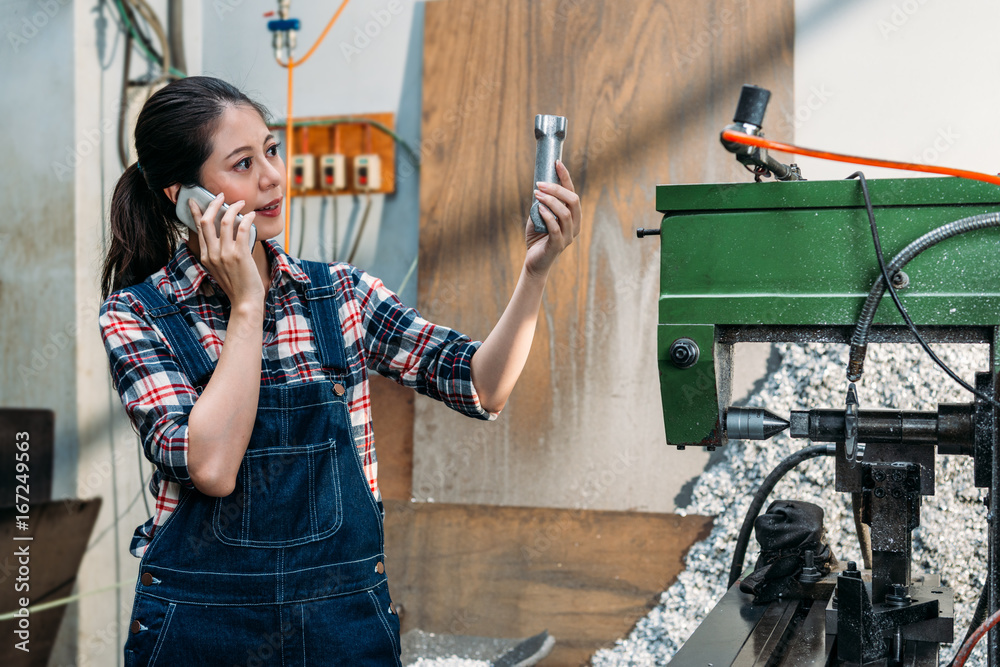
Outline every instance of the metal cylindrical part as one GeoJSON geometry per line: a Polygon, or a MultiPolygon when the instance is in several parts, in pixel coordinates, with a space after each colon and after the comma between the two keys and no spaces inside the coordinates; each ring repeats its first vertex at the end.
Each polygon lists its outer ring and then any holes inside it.
{"type": "Polygon", "coordinates": [[[732,407],[727,410],[726,417],[726,429],[727,437],[731,439],[754,440],[762,440],[770,438],[788,427],[788,422],[767,410],[759,408],[740,408],[732,407]]]}
{"type": "MultiPolygon", "coordinates": [[[[938,412],[898,411],[892,410],[863,410],[858,412],[858,441],[866,443],[938,445],[941,454],[972,454],[973,433],[972,404],[949,405],[941,404],[938,412]]],[[[816,442],[839,442],[845,439],[845,411],[833,409],[815,409],[806,411],[792,411],[790,436],[794,438],[807,438],[816,442]]]]}
{"type": "MultiPolygon", "coordinates": [[[[536,140],[536,155],[533,188],[537,182],[559,183],[555,165],[556,161],[561,159],[564,139],[566,135],[567,121],[566,117],[551,115],[536,115],[534,131],[536,140]]],[[[538,209],[540,203],[536,199],[532,204],[530,210],[530,217],[534,226],[534,230],[539,233],[547,233],[547,227],[538,209]]]]}
{"type": "Polygon", "coordinates": [[[944,455],[974,455],[975,428],[974,419],[974,406],[970,404],[938,404],[939,415],[938,422],[938,453],[944,455]]]}

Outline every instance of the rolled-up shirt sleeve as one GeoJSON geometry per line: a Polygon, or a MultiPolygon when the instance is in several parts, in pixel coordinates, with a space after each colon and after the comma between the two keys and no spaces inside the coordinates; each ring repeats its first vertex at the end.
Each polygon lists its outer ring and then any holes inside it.
{"type": "Polygon", "coordinates": [[[109,360],[112,383],[119,394],[128,416],[141,441],[145,456],[155,465],[162,478],[193,488],[187,465],[188,441],[188,420],[198,394],[180,367],[174,354],[157,330],[143,318],[143,306],[127,292],[116,292],[103,303],[99,315],[99,327],[109,360]]]}
{"type": "Polygon", "coordinates": [[[421,317],[417,310],[406,306],[378,279],[352,266],[352,278],[356,298],[360,306],[368,368],[418,392],[441,401],[458,412],[484,420],[495,420],[500,413],[484,410],[472,381],[471,364],[472,356],[482,343],[449,328],[431,323],[421,317]]]}

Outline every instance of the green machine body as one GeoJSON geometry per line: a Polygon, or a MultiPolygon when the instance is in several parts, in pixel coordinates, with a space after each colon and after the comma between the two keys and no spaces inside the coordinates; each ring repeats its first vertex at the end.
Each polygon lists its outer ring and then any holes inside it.
{"type": "MultiPolygon", "coordinates": [[[[661,259],[657,351],[662,404],[667,441],[670,445],[715,447],[727,443],[724,416],[731,400],[732,346],[740,342],[822,342],[847,344],[867,295],[880,273],[860,184],[855,180],[656,186],[656,209],[663,214],[660,231],[661,259]]],[[[993,227],[953,237],[921,254],[905,267],[909,285],[899,291],[903,304],[929,341],[991,343],[1000,317],[1000,229],[993,227]]],[[[871,179],[869,186],[886,262],[913,240],[943,224],[969,216],[1000,211],[1000,188],[987,183],[950,178],[871,179]]],[[[876,310],[871,342],[915,342],[889,298],[876,310]]]]}

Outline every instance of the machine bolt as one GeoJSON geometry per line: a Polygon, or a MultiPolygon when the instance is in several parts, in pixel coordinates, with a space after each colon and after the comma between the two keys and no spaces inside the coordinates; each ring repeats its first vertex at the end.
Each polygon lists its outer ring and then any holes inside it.
{"type": "Polygon", "coordinates": [[[908,590],[906,586],[899,584],[893,584],[892,588],[892,592],[887,594],[885,600],[886,605],[897,607],[903,607],[908,605],[912,602],[912,598],[908,594],[908,590]]]}
{"type": "Polygon", "coordinates": [[[700,351],[698,346],[692,339],[684,337],[675,340],[671,345],[668,352],[671,361],[678,369],[686,369],[691,367],[697,363],[700,355],[700,351]]]}
{"type": "Polygon", "coordinates": [[[892,472],[892,477],[893,481],[897,482],[901,482],[903,479],[903,474],[900,470],[896,470],[892,472]]]}
{"type": "Polygon", "coordinates": [[[899,271],[891,277],[892,286],[896,289],[904,289],[909,286],[910,282],[908,275],[904,271],[899,271]]]}
{"type": "Polygon", "coordinates": [[[804,550],[804,567],[798,579],[800,583],[805,583],[810,584],[818,582],[823,576],[819,569],[815,567],[815,554],[813,550],[804,550]]]}
{"type": "Polygon", "coordinates": [[[875,497],[878,498],[883,498],[886,496],[886,492],[884,488],[880,487],[876,487],[873,492],[875,497]]]}
{"type": "Polygon", "coordinates": [[[879,470],[875,470],[872,474],[874,481],[879,482],[885,481],[887,475],[883,471],[879,470]]]}
{"type": "Polygon", "coordinates": [[[856,579],[860,579],[862,575],[857,568],[856,562],[852,561],[848,561],[847,568],[842,576],[844,576],[856,579]]]}
{"type": "Polygon", "coordinates": [[[891,491],[891,494],[893,498],[900,498],[904,495],[903,494],[902,490],[897,487],[893,487],[891,491]]]}

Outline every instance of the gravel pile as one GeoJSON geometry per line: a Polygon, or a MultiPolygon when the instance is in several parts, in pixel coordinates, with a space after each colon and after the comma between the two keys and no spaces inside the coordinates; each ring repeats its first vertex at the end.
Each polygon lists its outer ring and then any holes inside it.
{"type": "MultiPolygon", "coordinates": [[[[736,537],[753,494],[768,473],[788,454],[809,445],[809,441],[789,439],[786,432],[768,441],[731,441],[718,461],[702,474],[694,488],[691,503],[678,513],[717,516],[710,537],[692,547],[686,558],[686,568],[675,583],[662,594],[660,604],[639,622],[627,638],[593,656],[594,667],[666,665],[725,592],[736,537]]],[[[956,645],[941,647],[941,666],[948,663],[964,636],[984,582],[987,555],[985,489],[974,488],[972,458],[937,456],[936,495],[923,498],[919,528],[914,532],[913,569],[942,574],[942,583],[955,589],[956,645]]],[[[870,345],[863,382],[857,386],[861,408],[887,408],[911,410],[935,410],[939,402],[970,402],[973,397],[948,378],[916,345],[870,345]]],[[[775,344],[782,357],[781,367],[764,381],[762,388],[745,405],[765,407],[786,418],[790,410],[845,405],[847,346],[775,344]]],[[[832,549],[840,561],[862,561],[854,530],[849,495],[835,492],[833,457],[823,457],[806,462],[787,474],[769,497],[806,500],[825,509],[825,526],[832,549]]],[[[936,345],[939,356],[971,384],[975,372],[988,369],[988,347],[981,345],[936,345]]],[[[986,667],[982,641],[966,664],[970,667],[986,667]]],[[[752,537],[745,568],[756,561],[759,546],[752,537]]]]}

